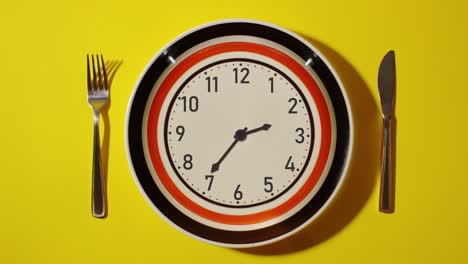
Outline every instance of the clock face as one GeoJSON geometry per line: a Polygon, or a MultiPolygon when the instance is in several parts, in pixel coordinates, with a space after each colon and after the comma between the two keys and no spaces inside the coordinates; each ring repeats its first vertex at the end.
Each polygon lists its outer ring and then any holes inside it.
{"type": "Polygon", "coordinates": [[[218,60],[198,69],[185,80],[171,99],[165,118],[164,144],[172,169],[189,191],[207,201],[220,206],[231,207],[252,207],[270,202],[290,190],[302,175],[312,153],[314,133],[313,120],[308,101],[298,85],[292,78],[285,74],[286,69],[281,64],[248,59],[244,56],[237,59],[225,54],[218,60]]]}
{"type": "Polygon", "coordinates": [[[291,234],[312,220],[333,194],[341,180],[349,155],[349,138],[350,134],[347,104],[339,83],[322,58],[310,46],[289,33],[267,25],[250,21],[232,21],[211,24],[188,33],[166,47],[149,65],[138,84],[130,103],[127,127],[127,145],[131,165],[138,184],[157,212],[183,232],[207,242],[230,247],[256,246],[278,240],[291,234]]]}

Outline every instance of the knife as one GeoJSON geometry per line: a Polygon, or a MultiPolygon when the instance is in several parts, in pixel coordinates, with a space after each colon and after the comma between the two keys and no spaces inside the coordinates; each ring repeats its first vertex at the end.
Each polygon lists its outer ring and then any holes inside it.
{"type": "Polygon", "coordinates": [[[380,65],[378,75],[378,86],[381,104],[383,121],[383,135],[382,152],[380,198],[379,208],[381,212],[388,213],[392,213],[394,210],[394,177],[392,169],[392,122],[392,116],[394,112],[395,77],[395,55],[394,51],[389,51],[384,57],[380,65]]]}

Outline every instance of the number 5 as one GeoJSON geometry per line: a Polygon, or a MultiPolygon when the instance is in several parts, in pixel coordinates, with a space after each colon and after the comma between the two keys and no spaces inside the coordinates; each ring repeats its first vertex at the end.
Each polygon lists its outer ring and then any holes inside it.
{"type": "Polygon", "coordinates": [[[274,178],[270,177],[265,177],[264,179],[264,183],[265,187],[264,190],[269,193],[272,192],[273,188],[273,183],[270,181],[274,178]]]}

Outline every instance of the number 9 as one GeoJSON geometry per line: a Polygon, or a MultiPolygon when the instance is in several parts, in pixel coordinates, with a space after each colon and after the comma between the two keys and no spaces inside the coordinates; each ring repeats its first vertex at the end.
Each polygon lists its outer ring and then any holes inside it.
{"type": "Polygon", "coordinates": [[[182,126],[177,126],[176,129],[176,134],[180,136],[179,137],[178,142],[179,140],[180,142],[183,137],[185,133],[185,128],[182,126]]]}

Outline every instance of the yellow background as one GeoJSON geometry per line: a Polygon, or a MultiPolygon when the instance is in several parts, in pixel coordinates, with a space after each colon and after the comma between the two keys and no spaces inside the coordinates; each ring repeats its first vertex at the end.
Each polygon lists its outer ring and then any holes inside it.
{"type": "Polygon", "coordinates": [[[467,147],[467,93],[466,77],[468,70],[468,7],[465,1],[255,1],[251,0],[209,1],[42,1],[4,1],[0,10],[1,120],[0,263],[173,263],[354,263],[464,263],[468,262],[467,147]],[[167,224],[150,208],[134,183],[127,162],[124,145],[124,124],[127,102],[141,71],[156,52],[175,37],[193,27],[213,20],[240,17],[264,20],[294,31],[308,38],[321,48],[342,75],[353,103],[356,123],[356,149],[349,176],[342,194],[319,221],[292,239],[274,246],[253,250],[232,250],[209,245],[185,236],[167,224]],[[102,220],[92,218],[90,212],[92,145],[92,113],[86,101],[85,56],[91,52],[102,52],[108,60],[124,60],[113,81],[110,112],[110,132],[108,180],[109,218],[102,220]],[[380,60],[390,48],[396,51],[397,73],[397,104],[396,213],[389,215],[378,212],[380,138],[381,128],[377,88],[377,72],[380,60]]]}

